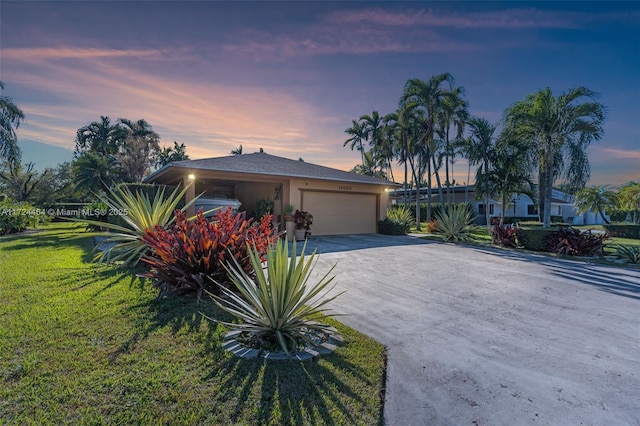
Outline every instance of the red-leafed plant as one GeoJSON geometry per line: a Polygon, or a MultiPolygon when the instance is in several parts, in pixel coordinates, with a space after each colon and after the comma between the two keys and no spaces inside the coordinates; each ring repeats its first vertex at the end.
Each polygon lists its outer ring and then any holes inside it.
{"type": "Polygon", "coordinates": [[[517,226],[509,224],[506,225],[494,224],[493,228],[490,229],[490,233],[492,237],[492,244],[499,245],[505,247],[517,247],[516,243],[517,235],[517,226]]]}
{"type": "Polygon", "coordinates": [[[562,227],[557,231],[550,235],[546,241],[550,251],[558,254],[574,256],[592,256],[596,254],[603,254],[604,241],[609,238],[609,234],[594,234],[590,231],[584,231],[570,227],[562,227]]]}
{"type": "Polygon", "coordinates": [[[143,238],[150,250],[141,260],[150,266],[150,271],[140,276],[153,279],[154,285],[160,289],[159,297],[167,293],[174,293],[178,294],[195,292],[199,298],[204,290],[218,294],[219,289],[215,282],[225,284],[229,282],[224,265],[233,258],[249,276],[254,276],[255,272],[248,254],[248,245],[256,250],[263,260],[269,246],[275,242],[278,236],[271,228],[271,215],[266,215],[258,222],[254,222],[252,218],[247,220],[244,212],[234,214],[231,209],[218,210],[209,222],[200,210],[194,220],[188,220],[182,211],[176,210],[175,214],[176,218],[174,225],[168,229],[160,227],[147,231],[143,238]]]}

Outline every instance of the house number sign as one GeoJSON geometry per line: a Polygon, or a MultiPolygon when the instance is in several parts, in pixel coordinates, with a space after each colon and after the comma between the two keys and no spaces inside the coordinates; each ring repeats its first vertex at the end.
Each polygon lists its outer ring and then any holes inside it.
{"type": "Polygon", "coordinates": [[[340,190],[344,190],[348,191],[352,190],[352,187],[350,186],[345,186],[342,185],[338,186],[339,191],[340,190]]]}

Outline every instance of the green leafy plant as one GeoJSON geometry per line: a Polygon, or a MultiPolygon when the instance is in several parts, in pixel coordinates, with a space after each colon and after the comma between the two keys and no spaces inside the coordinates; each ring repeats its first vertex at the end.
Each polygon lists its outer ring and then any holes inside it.
{"type": "Polygon", "coordinates": [[[295,205],[291,204],[286,204],[284,208],[284,211],[285,215],[293,215],[293,214],[295,210],[295,205]]]}
{"type": "Polygon", "coordinates": [[[518,244],[528,250],[545,252],[548,251],[548,247],[547,238],[553,234],[556,230],[555,229],[543,228],[540,226],[524,227],[520,226],[516,231],[518,244]]]}
{"type": "Polygon", "coordinates": [[[150,251],[140,259],[151,267],[150,271],[139,275],[152,279],[156,287],[160,289],[159,298],[168,293],[179,294],[195,292],[199,300],[203,291],[216,292],[218,287],[213,282],[228,284],[228,275],[224,265],[232,260],[249,276],[253,277],[255,273],[246,248],[250,245],[256,250],[260,261],[264,260],[268,247],[272,245],[279,235],[273,233],[271,226],[271,215],[265,215],[257,224],[251,219],[246,219],[245,212],[234,214],[230,207],[216,212],[210,221],[206,219],[201,209],[194,220],[188,220],[183,212],[178,209],[175,214],[176,218],[175,225],[168,229],[158,226],[145,232],[143,239],[150,251]]]}
{"type": "Polygon", "coordinates": [[[617,257],[631,263],[636,264],[640,263],[640,247],[636,246],[626,245],[617,245],[613,247],[615,247],[616,251],[616,257],[617,257]]]}
{"type": "Polygon", "coordinates": [[[406,235],[408,231],[402,223],[391,220],[388,217],[378,222],[378,233],[386,235],[406,235]]]}
{"type": "Polygon", "coordinates": [[[505,247],[511,247],[515,248],[517,246],[516,242],[517,238],[517,227],[511,224],[503,225],[495,224],[489,231],[491,235],[492,239],[491,243],[495,245],[499,245],[505,247]]]}
{"type": "Polygon", "coordinates": [[[604,241],[609,238],[609,234],[594,234],[590,231],[581,231],[578,229],[570,227],[560,227],[557,231],[548,236],[546,240],[547,245],[550,251],[559,254],[573,256],[592,256],[595,254],[603,254],[604,241]]]}
{"type": "Polygon", "coordinates": [[[461,241],[467,239],[467,234],[470,226],[474,220],[473,213],[467,206],[463,204],[451,205],[443,212],[436,214],[436,218],[438,222],[435,231],[441,235],[445,241],[461,241]]]}
{"type": "MultiPolygon", "coordinates": [[[[340,294],[329,297],[325,296],[336,286],[331,284],[335,277],[330,275],[336,265],[314,283],[309,281],[317,261],[315,249],[309,257],[305,257],[306,242],[299,258],[295,256],[296,250],[294,241],[292,249],[293,255],[289,257],[288,244],[279,240],[276,245],[269,248],[266,257],[266,270],[252,278],[235,259],[226,267],[237,292],[236,293],[220,285],[222,296],[212,295],[214,302],[223,310],[239,319],[240,323],[221,322],[233,330],[237,330],[249,335],[268,347],[276,343],[288,356],[301,344],[313,344],[312,338],[327,331],[327,327],[312,320],[321,314],[328,315],[328,311],[324,306],[340,294]]],[[[255,271],[261,271],[262,263],[260,252],[254,249],[248,252],[255,271]]]]}
{"type": "Polygon", "coordinates": [[[265,199],[259,199],[256,203],[255,219],[259,220],[266,215],[272,213],[274,205],[273,201],[265,199]]]}
{"type": "Polygon", "coordinates": [[[37,219],[36,215],[33,212],[37,211],[32,205],[26,202],[14,202],[7,196],[3,194],[0,194],[4,198],[0,203],[0,235],[12,234],[23,231],[30,226],[35,226],[37,219]]]}
{"type": "Polygon", "coordinates": [[[406,233],[410,230],[411,226],[415,224],[415,219],[414,219],[412,210],[406,206],[402,205],[399,205],[388,210],[387,214],[387,218],[394,222],[401,224],[404,228],[406,233]]]}
{"type": "MultiPolygon", "coordinates": [[[[147,230],[159,227],[167,227],[175,220],[174,211],[186,193],[188,186],[181,190],[177,186],[170,195],[165,196],[164,189],[156,193],[152,200],[146,193],[133,192],[125,186],[118,186],[106,195],[100,196],[100,200],[108,206],[110,214],[119,215],[124,222],[124,226],[116,224],[76,218],[67,218],[69,220],[86,222],[91,225],[103,227],[115,232],[107,241],[109,248],[96,254],[95,260],[101,263],[107,263],[122,261],[121,267],[135,266],[148,248],[143,238],[147,230]]],[[[192,205],[198,197],[196,197],[182,207],[182,212],[192,205]]]]}

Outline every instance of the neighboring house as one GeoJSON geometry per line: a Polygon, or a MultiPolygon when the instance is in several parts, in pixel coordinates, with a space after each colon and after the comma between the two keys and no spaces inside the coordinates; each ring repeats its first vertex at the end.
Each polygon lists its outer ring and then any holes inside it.
{"type": "MultiPolygon", "coordinates": [[[[490,218],[502,216],[529,218],[536,221],[538,217],[537,206],[529,196],[522,194],[517,194],[509,200],[507,206],[502,206],[501,200],[490,197],[487,204],[484,200],[476,200],[474,186],[458,186],[449,188],[452,194],[450,202],[455,203],[470,202],[477,216],[476,224],[486,224],[486,209],[488,208],[490,218]]],[[[573,197],[569,194],[557,189],[552,189],[551,216],[562,216],[563,222],[578,225],[602,224],[603,222],[598,212],[589,212],[579,215],[573,205],[573,197]]],[[[393,203],[402,202],[404,195],[403,189],[397,189],[389,193],[393,203]]],[[[440,196],[437,188],[433,188],[431,201],[434,205],[440,202],[440,196]]],[[[421,188],[420,195],[422,202],[426,202],[427,188],[421,188]]],[[[409,201],[415,201],[415,190],[408,190],[409,201]]],[[[446,188],[442,188],[445,203],[448,201],[446,188]]]]}
{"type": "MultiPolygon", "coordinates": [[[[313,235],[354,234],[377,233],[377,221],[385,218],[389,201],[388,190],[399,185],[384,180],[259,152],[255,153],[169,163],[146,178],[145,182],[171,185],[186,184],[195,179],[187,194],[187,200],[193,199],[196,194],[204,193],[201,197],[237,199],[242,203],[240,209],[250,213],[254,211],[258,200],[267,199],[274,202],[274,214],[279,215],[283,213],[285,205],[292,204],[298,209],[310,212],[314,217],[311,231],[313,235]]],[[[194,214],[193,208],[187,213],[194,214]]]]}

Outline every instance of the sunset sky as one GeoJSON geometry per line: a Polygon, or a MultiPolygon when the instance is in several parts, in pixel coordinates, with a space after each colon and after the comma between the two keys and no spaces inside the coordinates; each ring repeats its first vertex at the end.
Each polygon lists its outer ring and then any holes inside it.
{"type": "MultiPolygon", "coordinates": [[[[263,148],[268,153],[348,170],[359,162],[359,155],[342,146],[352,119],[376,110],[383,114],[395,111],[405,83],[409,78],[427,78],[448,71],[466,91],[471,113],[497,123],[508,105],[548,86],[557,95],[575,86],[585,86],[597,92],[608,111],[604,137],[589,149],[592,171],[591,184],[618,184],[640,179],[640,2],[277,2],[141,1],[1,1],[0,6],[0,78],[6,85],[3,94],[12,97],[28,117],[17,133],[26,161],[34,161],[40,169],[71,159],[76,130],[103,115],[113,118],[146,119],[169,146],[174,140],[185,144],[192,159],[226,155],[241,143],[247,153],[263,148]]],[[[466,163],[459,159],[456,169],[458,183],[466,180],[466,163]]]]}

